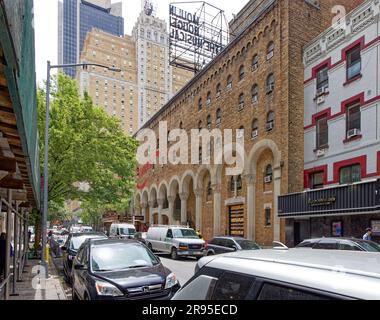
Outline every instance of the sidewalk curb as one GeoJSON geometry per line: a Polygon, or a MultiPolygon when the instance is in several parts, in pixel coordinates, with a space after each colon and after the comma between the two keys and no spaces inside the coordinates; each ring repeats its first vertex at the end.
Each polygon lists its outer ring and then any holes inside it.
{"type": "Polygon", "coordinates": [[[63,295],[63,299],[59,299],[62,300],[68,300],[68,298],[65,292],[65,290],[63,286],[61,277],[59,275],[58,268],[55,261],[55,258],[50,253],[49,266],[49,270],[51,270],[51,275],[53,275],[58,279],[60,287],[60,289],[59,291],[57,287],[57,292],[60,291],[61,291],[63,295]]]}

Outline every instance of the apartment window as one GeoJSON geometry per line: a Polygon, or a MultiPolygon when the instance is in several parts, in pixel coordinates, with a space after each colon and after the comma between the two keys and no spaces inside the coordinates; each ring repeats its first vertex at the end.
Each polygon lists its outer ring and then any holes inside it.
{"type": "Polygon", "coordinates": [[[325,66],[317,71],[317,92],[319,93],[323,93],[322,91],[329,87],[328,69],[329,70],[328,66],[325,66]]]}
{"type": "Polygon", "coordinates": [[[254,139],[258,137],[258,120],[256,119],[254,119],[252,123],[252,129],[251,138],[254,139]]]}
{"type": "Polygon", "coordinates": [[[317,149],[321,149],[328,146],[328,121],[327,114],[323,116],[318,118],[316,124],[316,145],[317,149]]]}
{"type": "Polygon", "coordinates": [[[255,104],[258,102],[258,86],[256,83],[252,88],[252,103],[255,104]]]}
{"type": "Polygon", "coordinates": [[[198,101],[198,109],[199,111],[202,110],[202,99],[201,97],[198,101]]]}
{"type": "Polygon", "coordinates": [[[274,90],[275,83],[275,79],[273,74],[270,74],[267,78],[267,94],[269,94],[273,92],[274,90]]]}
{"type": "Polygon", "coordinates": [[[357,104],[352,105],[347,108],[346,115],[347,138],[360,134],[361,126],[361,118],[360,103],[355,103],[357,104]]]}
{"type": "Polygon", "coordinates": [[[324,172],[318,172],[310,175],[310,188],[313,189],[319,189],[324,187],[324,172]]]}
{"type": "Polygon", "coordinates": [[[206,104],[209,105],[211,104],[211,92],[209,92],[208,91],[207,96],[206,104]]]}
{"type": "Polygon", "coordinates": [[[221,93],[222,89],[221,91],[221,85],[219,82],[216,87],[216,96],[219,97],[221,93]]]}
{"type": "Polygon", "coordinates": [[[211,115],[208,115],[207,118],[207,127],[210,131],[211,129],[212,122],[211,119],[211,115]]]}
{"type": "Polygon", "coordinates": [[[235,180],[233,176],[232,175],[230,179],[229,188],[230,192],[234,192],[235,190],[235,180]]]}
{"type": "Polygon", "coordinates": [[[239,81],[243,80],[245,76],[245,71],[244,66],[240,66],[239,71],[239,81]]]}
{"type": "Polygon", "coordinates": [[[241,190],[242,188],[242,178],[240,174],[237,178],[236,182],[236,186],[237,190],[241,190]]]}
{"type": "Polygon", "coordinates": [[[211,196],[212,194],[212,186],[211,181],[208,182],[207,191],[207,196],[211,196]]]}
{"type": "Polygon", "coordinates": [[[242,92],[239,96],[239,101],[238,99],[239,103],[239,110],[242,110],[244,108],[244,104],[245,98],[243,93],[242,92]]]}
{"type": "Polygon", "coordinates": [[[270,165],[269,163],[266,167],[265,173],[265,177],[269,179],[268,180],[272,181],[273,175],[273,171],[271,163],[270,165]]]}
{"type": "Polygon", "coordinates": [[[232,89],[232,77],[230,74],[227,79],[227,88],[228,90],[232,89]]]}
{"type": "Polygon", "coordinates": [[[258,69],[259,65],[259,58],[258,54],[255,54],[252,60],[252,71],[254,71],[258,69]]]}
{"type": "Polygon", "coordinates": [[[349,51],[347,53],[347,80],[353,79],[361,74],[361,48],[360,44],[355,47],[349,51]]]}
{"type": "Polygon", "coordinates": [[[340,184],[349,184],[362,181],[361,180],[361,168],[360,164],[355,164],[357,165],[353,165],[341,168],[340,171],[340,184]]]}
{"type": "Polygon", "coordinates": [[[270,60],[274,55],[274,42],[270,42],[267,49],[267,60],[270,60]]]}
{"type": "Polygon", "coordinates": [[[266,130],[269,131],[273,130],[274,126],[274,120],[275,118],[274,113],[273,111],[269,111],[267,115],[267,119],[266,130]]]}
{"type": "Polygon", "coordinates": [[[265,226],[269,227],[270,225],[271,227],[271,208],[265,208],[265,226]]]}
{"type": "Polygon", "coordinates": [[[202,129],[202,122],[201,119],[198,123],[198,128],[200,132],[202,129]]]}
{"type": "Polygon", "coordinates": [[[221,109],[219,109],[221,108],[217,109],[216,114],[216,123],[218,126],[221,122],[221,109]]]}
{"type": "Polygon", "coordinates": [[[183,122],[181,120],[179,127],[181,129],[183,129],[183,122]]]}

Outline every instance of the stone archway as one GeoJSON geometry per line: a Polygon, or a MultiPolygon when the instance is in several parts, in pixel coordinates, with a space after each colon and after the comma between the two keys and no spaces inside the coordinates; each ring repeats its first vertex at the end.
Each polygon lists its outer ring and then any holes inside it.
{"type": "Polygon", "coordinates": [[[278,217],[277,201],[281,191],[281,153],[278,147],[274,141],[265,138],[254,145],[249,154],[246,164],[244,178],[246,179],[247,189],[247,238],[255,240],[256,238],[256,197],[256,190],[255,186],[257,182],[257,170],[258,162],[262,154],[266,151],[270,151],[273,158],[273,184],[274,182],[273,191],[273,241],[280,241],[280,221],[278,217]]]}
{"type": "Polygon", "coordinates": [[[195,187],[195,177],[192,171],[189,170],[184,173],[181,179],[180,186],[180,192],[179,194],[181,202],[181,225],[188,225],[192,228],[196,229],[196,196],[194,191],[195,187]]]}
{"type": "Polygon", "coordinates": [[[173,224],[180,224],[181,222],[181,210],[180,189],[180,180],[178,176],[174,176],[171,180],[169,184],[169,193],[168,197],[169,203],[169,217],[173,224]]]}

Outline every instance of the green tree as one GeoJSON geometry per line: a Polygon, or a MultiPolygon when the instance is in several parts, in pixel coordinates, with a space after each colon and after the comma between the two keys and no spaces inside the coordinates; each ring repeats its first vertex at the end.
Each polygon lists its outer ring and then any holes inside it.
{"type": "MultiPolygon", "coordinates": [[[[134,139],[126,135],[122,129],[119,121],[110,116],[102,109],[94,105],[87,93],[81,98],[76,82],[63,74],[52,78],[49,137],[49,212],[55,217],[65,214],[63,209],[65,200],[77,200],[85,202],[96,208],[112,207],[119,208],[124,206],[128,201],[135,184],[134,177],[137,163],[135,158],[137,143],[134,139]],[[78,182],[82,182],[90,187],[87,191],[78,189],[78,182]]],[[[44,166],[44,149],[45,103],[46,99],[45,88],[39,88],[38,93],[38,122],[40,141],[41,166],[44,166]]]]}

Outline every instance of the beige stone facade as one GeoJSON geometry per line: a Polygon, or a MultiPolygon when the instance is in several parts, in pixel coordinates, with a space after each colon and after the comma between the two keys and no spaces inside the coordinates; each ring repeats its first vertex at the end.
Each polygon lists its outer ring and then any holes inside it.
{"type": "Polygon", "coordinates": [[[85,42],[80,61],[110,66],[115,66],[121,69],[121,72],[113,72],[101,67],[93,66],[77,72],[77,79],[80,85],[81,92],[87,91],[93,99],[95,104],[103,107],[109,114],[118,118],[126,132],[132,134],[147,121],[177,92],[194,76],[191,72],[169,66],[169,49],[166,22],[155,17],[149,16],[142,12],[135,26],[131,36],[118,37],[96,29],[88,33],[85,42]]]}
{"type": "MultiPolygon", "coordinates": [[[[244,129],[245,167],[241,176],[231,177],[226,175],[227,165],[156,164],[141,166],[133,205],[135,214],[145,215],[147,223],[175,223],[188,224],[200,230],[207,240],[218,234],[239,234],[256,241],[261,245],[270,246],[274,240],[285,241],[285,223],[277,216],[277,199],[279,195],[303,190],[303,72],[302,47],[331,24],[331,0],[319,1],[320,6],[310,5],[309,1],[299,0],[268,1],[266,6],[250,11],[252,16],[258,15],[229,45],[218,57],[203,70],[149,121],[142,127],[158,132],[160,121],[167,121],[169,130],[181,127],[189,134],[191,129],[201,128],[244,129]]],[[[239,15],[247,19],[246,14],[238,14],[234,23],[238,25],[239,15]]],[[[348,10],[361,1],[351,1],[348,10]]],[[[211,159],[215,153],[211,147],[211,159]]],[[[245,7],[249,8],[255,1],[245,7]]]]}

